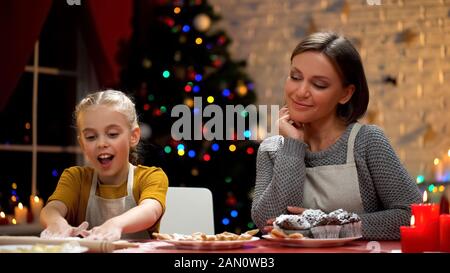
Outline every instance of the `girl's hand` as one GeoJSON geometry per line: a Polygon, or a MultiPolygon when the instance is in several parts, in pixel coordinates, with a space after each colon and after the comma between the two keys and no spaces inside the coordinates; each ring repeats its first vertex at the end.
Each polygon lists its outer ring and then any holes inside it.
{"type": "Polygon", "coordinates": [[[113,218],[112,218],[101,225],[93,228],[82,233],[81,235],[87,239],[95,240],[99,240],[114,241],[118,240],[121,238],[122,230],[119,226],[115,224],[113,218]]]}
{"type": "Polygon", "coordinates": [[[86,222],[84,222],[77,227],[74,227],[64,222],[60,222],[62,223],[57,223],[49,225],[48,225],[46,229],[41,232],[40,237],[43,238],[47,239],[54,238],[59,238],[74,237],[79,235],[83,233],[82,232],[86,230],[89,224],[86,222]]]}
{"type": "Polygon", "coordinates": [[[291,120],[289,112],[287,106],[282,107],[279,112],[278,126],[280,135],[285,136],[283,137],[288,137],[302,141],[304,140],[304,134],[303,125],[300,123],[291,120]]]}

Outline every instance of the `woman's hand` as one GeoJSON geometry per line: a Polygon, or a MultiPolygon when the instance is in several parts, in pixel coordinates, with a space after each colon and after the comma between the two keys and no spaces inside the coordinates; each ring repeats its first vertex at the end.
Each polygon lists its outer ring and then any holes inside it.
{"type": "Polygon", "coordinates": [[[300,123],[296,122],[292,120],[291,119],[287,106],[285,106],[280,109],[279,113],[278,126],[280,135],[285,136],[283,137],[288,137],[302,141],[304,140],[304,134],[303,125],[300,123]]]}
{"type": "Polygon", "coordinates": [[[81,235],[87,239],[95,240],[99,240],[114,241],[119,240],[121,237],[122,232],[122,228],[117,225],[114,220],[114,218],[112,218],[107,221],[101,225],[93,228],[82,233],[81,235]]]}
{"type": "MultiPolygon", "coordinates": [[[[287,209],[289,213],[294,214],[302,214],[306,209],[304,208],[292,206],[288,206],[287,209]]],[[[269,233],[273,228],[273,223],[275,220],[275,218],[271,218],[266,221],[266,226],[263,227],[263,232],[269,233]]]]}
{"type": "Polygon", "coordinates": [[[275,220],[275,218],[272,218],[268,220],[267,219],[266,226],[263,227],[263,232],[267,233],[271,232],[271,231],[273,228],[273,223],[275,220]]]}
{"type": "Polygon", "coordinates": [[[294,206],[288,206],[287,208],[288,212],[290,212],[292,214],[302,214],[306,209],[307,208],[303,208],[294,206]]]}
{"type": "Polygon", "coordinates": [[[86,222],[84,222],[77,227],[74,227],[70,225],[65,222],[58,222],[60,223],[56,223],[48,225],[46,229],[41,232],[40,237],[43,238],[47,239],[54,238],[58,238],[75,237],[83,233],[87,228],[89,224],[86,222]]]}

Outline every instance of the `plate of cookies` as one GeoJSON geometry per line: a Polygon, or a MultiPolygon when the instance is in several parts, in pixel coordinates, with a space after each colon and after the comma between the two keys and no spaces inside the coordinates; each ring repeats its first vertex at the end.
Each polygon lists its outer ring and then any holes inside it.
{"type": "Polygon", "coordinates": [[[308,209],[299,214],[284,214],[277,217],[273,223],[273,230],[268,234],[262,237],[268,240],[275,241],[285,246],[300,247],[327,247],[340,246],[352,241],[356,240],[362,237],[361,226],[361,220],[357,214],[340,209],[327,213],[317,209],[308,209]]]}
{"type": "Polygon", "coordinates": [[[259,238],[254,236],[260,231],[257,229],[245,232],[239,235],[234,233],[229,232],[225,232],[213,235],[208,235],[201,232],[197,232],[190,235],[181,234],[175,233],[171,234],[157,233],[153,233],[153,236],[160,241],[166,242],[171,244],[180,249],[199,250],[215,250],[232,249],[241,248],[250,243],[259,240],[259,238]]]}
{"type": "Polygon", "coordinates": [[[263,238],[277,243],[283,246],[294,247],[320,248],[323,247],[332,247],[341,246],[358,239],[362,236],[356,237],[338,238],[318,239],[306,237],[299,233],[291,233],[289,234],[285,233],[281,230],[277,229],[273,229],[270,233],[262,236],[263,238]]]}

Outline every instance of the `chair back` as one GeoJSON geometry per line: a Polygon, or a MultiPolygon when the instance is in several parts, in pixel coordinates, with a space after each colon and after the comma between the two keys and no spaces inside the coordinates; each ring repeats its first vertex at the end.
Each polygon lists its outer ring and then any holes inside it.
{"type": "Polygon", "coordinates": [[[213,202],[212,194],[210,190],[206,188],[182,187],[169,187],[166,198],[166,209],[160,224],[160,233],[166,233],[170,234],[175,233],[185,234],[189,235],[195,232],[202,232],[206,234],[214,234],[214,225],[213,202]]]}

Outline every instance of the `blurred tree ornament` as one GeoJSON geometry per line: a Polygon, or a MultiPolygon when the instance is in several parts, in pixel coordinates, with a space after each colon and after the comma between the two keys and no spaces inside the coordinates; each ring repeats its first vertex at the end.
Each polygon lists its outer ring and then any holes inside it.
{"type": "Polygon", "coordinates": [[[190,108],[192,108],[194,106],[194,102],[192,98],[187,98],[184,100],[184,104],[188,106],[190,108]]]}
{"type": "Polygon", "coordinates": [[[232,192],[228,192],[227,195],[226,202],[227,206],[231,206],[232,207],[236,205],[237,204],[237,200],[233,193],[232,192]]]}
{"type": "Polygon", "coordinates": [[[223,35],[221,35],[217,40],[217,44],[222,46],[223,45],[224,45],[227,40],[227,38],[223,35]]]}
{"type": "Polygon", "coordinates": [[[189,68],[188,66],[187,76],[188,80],[193,81],[195,78],[196,73],[193,67],[191,65],[189,68]]]}
{"type": "Polygon", "coordinates": [[[214,67],[218,68],[223,65],[223,61],[219,56],[217,59],[216,57],[212,63],[214,67]]]}
{"type": "Polygon", "coordinates": [[[146,82],[142,82],[140,86],[138,95],[141,97],[146,97],[147,95],[148,90],[147,88],[147,84],[146,82]]]}
{"type": "Polygon", "coordinates": [[[151,68],[152,64],[151,60],[147,58],[144,58],[142,62],[142,64],[143,68],[147,69],[151,68]]]}
{"type": "Polygon", "coordinates": [[[146,123],[140,123],[141,135],[141,139],[145,139],[144,140],[150,139],[150,138],[152,134],[152,130],[150,126],[146,123]]]}
{"type": "Polygon", "coordinates": [[[194,17],[193,24],[196,30],[200,32],[205,32],[210,28],[211,24],[211,20],[209,16],[203,13],[201,13],[194,17]]]}
{"type": "Polygon", "coordinates": [[[213,74],[218,70],[214,67],[210,66],[205,66],[204,68],[203,66],[204,72],[204,77],[207,78],[212,74],[213,74]]]}
{"type": "Polygon", "coordinates": [[[197,168],[193,168],[191,171],[191,175],[194,176],[198,176],[199,174],[199,172],[197,168]]]}
{"type": "Polygon", "coordinates": [[[186,68],[184,66],[180,65],[176,65],[174,70],[175,78],[178,80],[185,80],[186,78],[186,68]]]}
{"type": "Polygon", "coordinates": [[[237,87],[236,87],[238,95],[242,97],[246,95],[247,95],[248,91],[247,87],[242,81],[238,81],[237,87]]]}
{"type": "Polygon", "coordinates": [[[152,113],[153,117],[158,117],[162,115],[162,113],[160,109],[154,109],[152,113]]]}
{"type": "Polygon", "coordinates": [[[181,53],[179,50],[175,52],[174,57],[174,61],[179,62],[181,61],[181,53]]]}
{"type": "Polygon", "coordinates": [[[181,35],[179,38],[179,39],[180,44],[182,44],[186,43],[187,37],[185,35],[181,35]]]}
{"type": "Polygon", "coordinates": [[[162,19],[167,26],[172,27],[175,25],[175,20],[173,18],[169,17],[166,17],[162,18],[162,19]]]}

